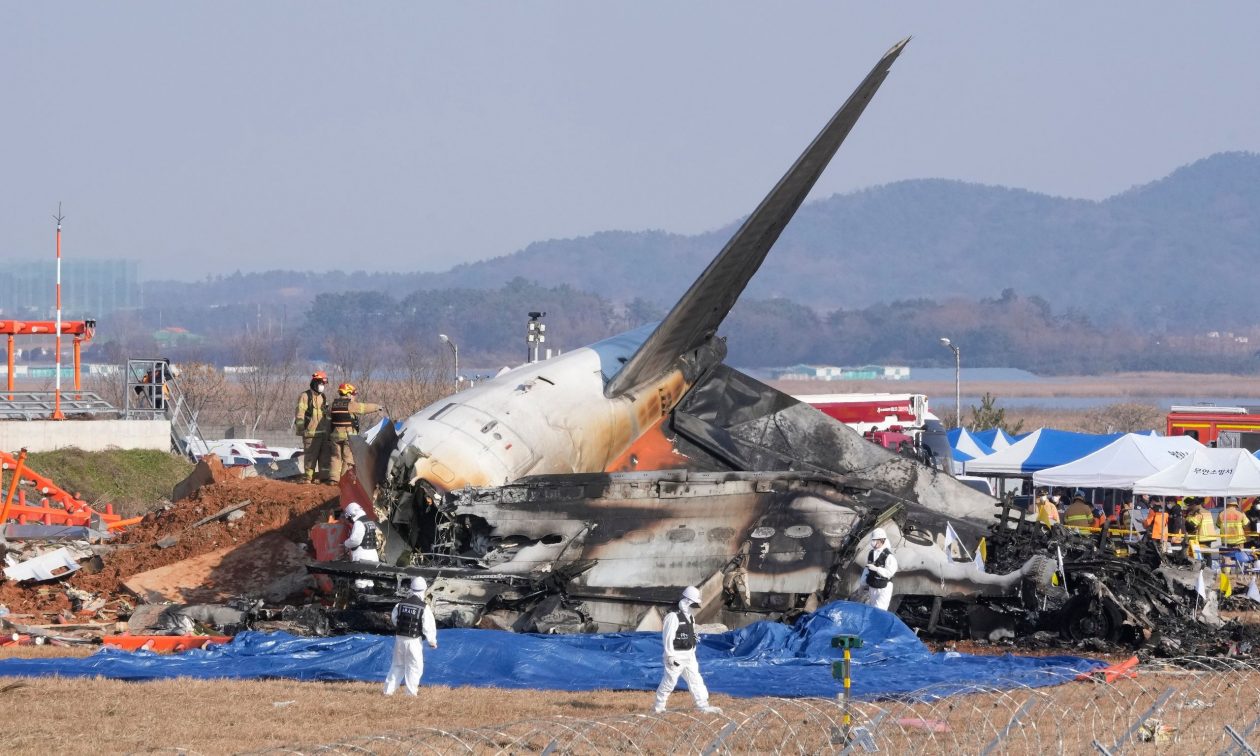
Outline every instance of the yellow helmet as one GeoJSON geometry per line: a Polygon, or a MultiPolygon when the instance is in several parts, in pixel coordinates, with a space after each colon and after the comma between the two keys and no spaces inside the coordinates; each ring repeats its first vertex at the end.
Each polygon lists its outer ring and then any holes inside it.
{"type": "Polygon", "coordinates": [[[338,389],[340,395],[347,396],[354,395],[357,391],[356,387],[349,383],[342,383],[338,389]]]}

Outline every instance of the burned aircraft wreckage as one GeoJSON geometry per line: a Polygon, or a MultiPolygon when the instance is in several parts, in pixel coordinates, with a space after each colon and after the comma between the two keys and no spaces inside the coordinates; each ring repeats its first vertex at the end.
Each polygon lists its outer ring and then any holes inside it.
{"type": "MultiPolygon", "coordinates": [[[[855,593],[871,528],[887,528],[900,568],[894,583],[903,617],[932,632],[981,633],[991,637],[1052,627],[1104,633],[1116,640],[1149,635],[1147,614],[1167,609],[1164,598],[1144,598],[1142,609],[1129,609],[1086,571],[1067,581],[1081,597],[1073,599],[1050,579],[1058,566],[1051,544],[1007,517],[993,536],[997,502],[932,467],[887,451],[814,409],[723,364],[725,341],[717,335],[719,326],[906,46],[903,40],[886,54],[662,321],[542,362],[526,364],[434,404],[397,426],[386,421],[354,441],[357,475],[387,538],[382,565],[322,561],[311,570],[347,580],[373,578],[377,587],[358,596],[361,604],[387,606],[405,575],[427,575],[440,621],[447,625],[505,627],[529,632],[654,629],[683,586],[697,584],[707,599],[700,620],[738,627],[766,617],[779,618],[855,593]],[[969,545],[989,534],[995,557],[989,573],[941,548],[947,524],[969,545]]],[[[1154,577],[1147,593],[1160,594],[1154,577]]]]}

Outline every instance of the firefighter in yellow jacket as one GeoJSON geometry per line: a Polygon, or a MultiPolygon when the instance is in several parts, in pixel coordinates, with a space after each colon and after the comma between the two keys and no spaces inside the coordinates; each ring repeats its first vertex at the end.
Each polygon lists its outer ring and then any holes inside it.
{"type": "Polygon", "coordinates": [[[1219,516],[1219,532],[1224,545],[1238,547],[1242,546],[1246,539],[1245,531],[1248,520],[1239,508],[1239,504],[1236,498],[1231,497],[1226,499],[1226,506],[1219,516]]]}
{"type": "Polygon", "coordinates": [[[296,410],[295,423],[296,433],[303,438],[303,455],[305,478],[308,483],[313,482],[317,474],[321,482],[329,482],[329,463],[332,449],[329,438],[330,423],[328,416],[328,399],[325,393],[327,377],[324,371],[316,371],[311,377],[309,388],[300,395],[296,410]]]}
{"type": "Polygon", "coordinates": [[[338,389],[338,396],[332,403],[329,410],[332,449],[331,472],[333,482],[338,482],[347,467],[354,463],[349,441],[350,436],[359,433],[359,418],[363,414],[379,411],[380,405],[356,402],[357,388],[349,383],[342,383],[338,389]]]}
{"type": "Polygon", "coordinates": [[[1190,505],[1186,518],[1187,525],[1195,532],[1196,546],[1214,548],[1219,546],[1219,536],[1213,516],[1203,508],[1200,500],[1196,498],[1190,505]]]}
{"type": "Polygon", "coordinates": [[[1082,533],[1087,533],[1093,522],[1093,510],[1084,498],[1083,494],[1077,493],[1068,507],[1063,518],[1063,524],[1067,527],[1076,529],[1082,533]]]}

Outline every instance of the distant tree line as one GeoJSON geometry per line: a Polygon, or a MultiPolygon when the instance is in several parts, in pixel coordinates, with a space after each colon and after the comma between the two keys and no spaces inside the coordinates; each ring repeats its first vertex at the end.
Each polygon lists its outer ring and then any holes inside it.
{"type": "MultiPolygon", "coordinates": [[[[495,289],[421,290],[402,296],[376,290],[318,294],[306,309],[296,313],[272,302],[140,311],[104,319],[90,359],[116,362],[128,356],[160,354],[176,359],[221,364],[249,364],[263,349],[294,354],[292,360],[326,363],[338,368],[339,374],[359,378],[398,371],[421,356],[449,359],[438,334],[447,334],[460,348],[461,371],[467,375],[521,362],[526,356],[525,329],[529,311],[546,311],[548,341],[544,345],[558,354],[664,317],[666,308],[642,298],[623,304],[566,285],[544,286],[518,277],[495,289]],[[151,337],[157,322],[202,335],[202,340],[163,348],[151,337]]],[[[1058,311],[1042,296],[1020,296],[1008,288],[997,297],[977,301],[916,299],[824,313],[786,299],[742,299],[720,331],[728,340],[728,363],[745,368],[772,367],[806,363],[839,365],[898,364],[923,367],[952,365],[952,358],[938,343],[946,335],[963,348],[966,365],[1016,367],[1042,374],[1087,374],[1144,370],[1241,373],[1254,371],[1257,360],[1251,349],[1227,350],[1198,341],[1162,338],[1117,326],[1099,328],[1079,310],[1058,311]]]]}

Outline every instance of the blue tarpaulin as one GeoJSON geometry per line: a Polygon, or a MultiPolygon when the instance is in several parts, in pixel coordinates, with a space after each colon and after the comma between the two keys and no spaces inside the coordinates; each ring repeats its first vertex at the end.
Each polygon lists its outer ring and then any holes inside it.
{"type": "MultiPolygon", "coordinates": [[[[978,686],[997,687],[1056,685],[1104,663],[1077,657],[980,656],[930,652],[895,615],[860,604],[837,601],[799,619],[793,626],[763,621],[738,630],[704,636],[698,651],[702,672],[711,691],[738,696],[834,696],[840,688],[830,669],[842,652],[830,646],[835,635],[861,635],[864,646],[853,652],[853,694],[870,698],[912,693],[932,686],[931,695],[940,696],[978,686]]],[[[424,683],[574,691],[603,689],[654,690],[661,676],[661,636],[654,632],[583,635],[530,635],[488,630],[457,629],[439,631],[439,649],[425,649],[424,683]]],[[[299,638],[287,634],[245,632],[228,645],[170,655],[103,649],[89,658],[12,659],[0,661],[0,676],[101,676],[129,681],[182,677],[203,678],[382,681],[389,667],[393,641],[389,636],[353,635],[328,638],[299,638]]]]}

